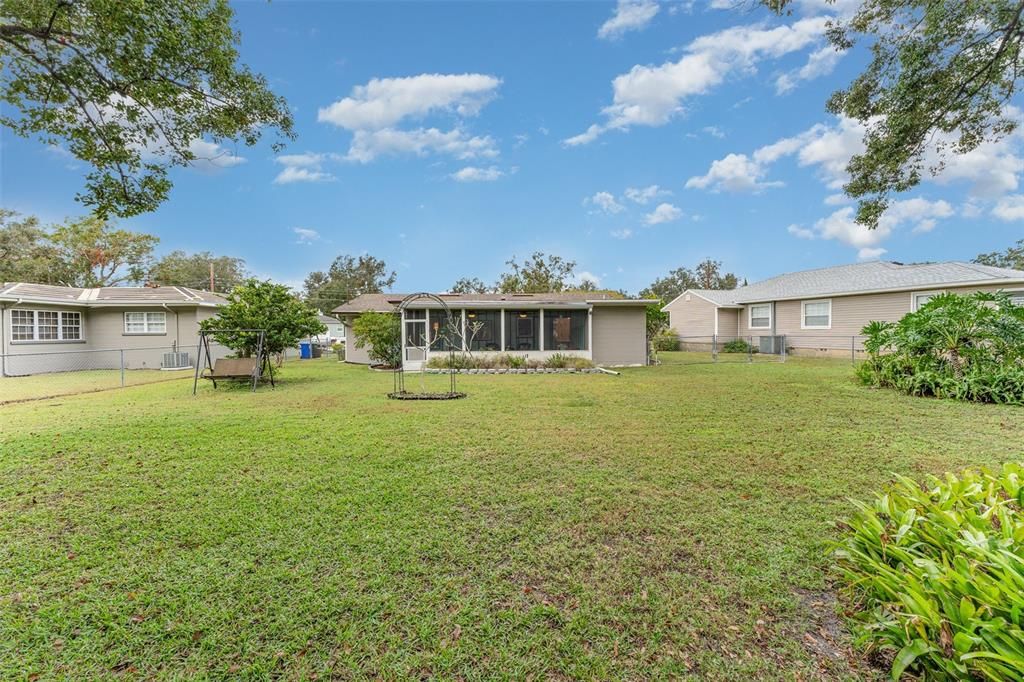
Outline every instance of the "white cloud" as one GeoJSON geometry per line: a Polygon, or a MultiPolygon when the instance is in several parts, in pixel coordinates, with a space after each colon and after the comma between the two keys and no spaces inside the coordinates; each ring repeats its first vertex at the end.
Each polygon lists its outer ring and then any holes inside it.
{"type": "Polygon", "coordinates": [[[460,182],[482,182],[495,181],[504,176],[504,172],[494,166],[486,168],[467,166],[454,173],[450,174],[452,178],[460,182]]]}
{"type": "Polygon", "coordinates": [[[321,236],[317,231],[312,229],[297,227],[292,228],[294,233],[297,237],[296,243],[300,244],[309,245],[321,240],[321,236]]]}
{"type": "Polygon", "coordinates": [[[851,206],[844,207],[817,221],[812,231],[801,228],[797,231],[791,226],[790,233],[801,238],[833,239],[858,249],[861,259],[876,258],[886,251],[878,246],[886,240],[897,230],[911,224],[913,232],[919,233],[933,230],[938,220],[952,216],[955,212],[952,206],[944,200],[932,201],[921,198],[893,201],[880,219],[876,229],[869,229],[855,221],[855,209],[851,206]]]}
{"type": "Polygon", "coordinates": [[[789,72],[778,77],[776,81],[776,92],[781,95],[788,92],[796,87],[802,81],[807,81],[830,74],[845,54],[844,50],[836,50],[832,45],[826,45],[810,54],[805,65],[799,69],[789,72]]]}
{"type": "Polygon", "coordinates": [[[597,36],[601,38],[614,40],[620,38],[625,32],[641,30],[647,26],[659,12],[660,8],[659,4],[652,0],[619,0],[613,15],[598,29],[597,36]]]}
{"type": "Polygon", "coordinates": [[[707,175],[690,177],[685,184],[685,188],[708,189],[716,192],[724,190],[731,192],[758,192],[766,188],[781,186],[782,182],[767,182],[763,180],[766,172],[764,165],[748,157],[744,154],[729,154],[725,158],[713,161],[707,175]]]}
{"type": "Polygon", "coordinates": [[[1024,220],[1024,195],[1020,194],[1016,194],[1000,199],[992,210],[992,214],[998,218],[1005,221],[1011,221],[1024,220]]]}
{"type": "Polygon", "coordinates": [[[886,253],[887,253],[887,249],[879,247],[866,247],[858,250],[858,260],[876,260],[886,253]]]}
{"type": "Polygon", "coordinates": [[[824,200],[824,204],[831,206],[837,206],[851,203],[852,199],[843,193],[834,193],[827,196],[824,200]]]}
{"type": "Polygon", "coordinates": [[[660,65],[636,65],[630,71],[615,78],[612,83],[613,102],[603,109],[604,123],[591,125],[584,133],[564,140],[564,145],[573,146],[589,143],[608,130],[629,128],[635,125],[662,126],[684,110],[686,98],[704,94],[724,82],[727,77],[737,72],[754,73],[758,63],[765,59],[778,58],[818,42],[822,39],[827,18],[813,17],[799,20],[789,25],[767,28],[762,25],[738,26],[697,38],[684,49],[686,54],[678,60],[660,65]]]}
{"type": "Polygon", "coordinates": [[[584,205],[592,205],[596,207],[601,211],[608,214],[615,214],[623,211],[625,207],[619,203],[611,193],[602,191],[596,193],[592,196],[584,199],[584,205]]]}
{"type": "Polygon", "coordinates": [[[350,95],[318,110],[318,121],[330,123],[349,130],[376,130],[394,126],[404,118],[422,116],[435,111],[449,111],[464,117],[475,115],[492,98],[501,82],[499,78],[483,74],[467,73],[463,74],[425,74],[401,78],[374,78],[364,85],[354,87],[350,95]]]}
{"type": "Polygon", "coordinates": [[[287,184],[299,182],[325,182],[337,180],[334,175],[321,169],[323,162],[328,159],[337,160],[337,155],[307,152],[299,154],[291,154],[281,155],[275,158],[275,162],[285,167],[273,180],[273,184],[287,184]]]}
{"type": "Polygon", "coordinates": [[[802,239],[812,239],[816,238],[817,234],[815,231],[801,226],[797,224],[792,224],[787,227],[787,231],[791,234],[802,239]]]}
{"type": "Polygon", "coordinates": [[[623,240],[631,238],[634,234],[634,231],[630,228],[622,228],[624,229],[614,230],[609,233],[614,238],[623,240]]]}
{"type": "Polygon", "coordinates": [[[723,139],[727,136],[719,127],[715,126],[705,126],[702,131],[716,138],[723,139]]]}
{"type": "Polygon", "coordinates": [[[577,285],[581,284],[585,281],[589,281],[600,288],[601,278],[591,272],[583,270],[575,274],[571,281],[572,283],[577,285]]]}
{"type": "Polygon", "coordinates": [[[189,165],[199,170],[210,171],[233,167],[246,162],[245,158],[237,155],[222,145],[197,138],[190,143],[189,150],[195,157],[189,165]]]}
{"type": "Polygon", "coordinates": [[[650,213],[644,216],[646,224],[653,225],[674,221],[679,219],[682,215],[681,209],[669,203],[661,203],[650,213]]]}
{"type": "Polygon", "coordinates": [[[671,195],[671,191],[662,188],[656,184],[641,188],[637,188],[631,187],[626,189],[624,194],[627,199],[641,205],[646,205],[652,200],[660,196],[671,195]]]}
{"type": "Polygon", "coordinates": [[[477,158],[493,158],[499,156],[494,139],[488,136],[472,136],[459,129],[444,132],[436,128],[420,128],[408,131],[391,128],[370,131],[360,130],[355,132],[346,160],[367,163],[383,155],[391,155],[409,153],[422,156],[432,152],[446,154],[461,160],[477,158]]]}

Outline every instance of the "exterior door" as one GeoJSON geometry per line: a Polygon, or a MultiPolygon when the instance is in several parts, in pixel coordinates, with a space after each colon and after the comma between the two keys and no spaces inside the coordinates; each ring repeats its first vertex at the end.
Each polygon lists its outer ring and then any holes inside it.
{"type": "Polygon", "coordinates": [[[408,370],[421,370],[426,359],[427,348],[426,319],[406,319],[405,324],[405,341],[403,351],[403,367],[408,370]]]}

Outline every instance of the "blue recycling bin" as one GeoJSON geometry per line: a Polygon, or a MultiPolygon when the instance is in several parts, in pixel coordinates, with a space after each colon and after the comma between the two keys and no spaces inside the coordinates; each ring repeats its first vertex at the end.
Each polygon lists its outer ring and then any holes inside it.
{"type": "Polygon", "coordinates": [[[300,359],[312,359],[312,344],[309,342],[302,342],[299,344],[300,348],[300,359]]]}

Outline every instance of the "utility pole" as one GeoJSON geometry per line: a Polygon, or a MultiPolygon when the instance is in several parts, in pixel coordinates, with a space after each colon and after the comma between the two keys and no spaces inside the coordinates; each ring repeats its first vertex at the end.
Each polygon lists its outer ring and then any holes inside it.
{"type": "Polygon", "coordinates": [[[212,261],[209,264],[209,278],[210,292],[213,293],[215,292],[215,288],[214,265],[212,261]]]}

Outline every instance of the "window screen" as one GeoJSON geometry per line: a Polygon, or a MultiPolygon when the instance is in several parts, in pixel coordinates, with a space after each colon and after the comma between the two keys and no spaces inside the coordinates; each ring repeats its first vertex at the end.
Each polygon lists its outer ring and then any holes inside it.
{"type": "Polygon", "coordinates": [[[545,310],[545,350],[586,350],[588,346],[587,341],[587,323],[588,315],[587,311],[569,311],[545,310]]]}
{"type": "Polygon", "coordinates": [[[830,302],[812,302],[804,304],[804,327],[826,327],[830,326],[830,310],[831,306],[830,302]]]}

